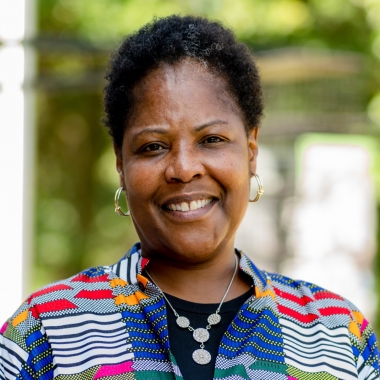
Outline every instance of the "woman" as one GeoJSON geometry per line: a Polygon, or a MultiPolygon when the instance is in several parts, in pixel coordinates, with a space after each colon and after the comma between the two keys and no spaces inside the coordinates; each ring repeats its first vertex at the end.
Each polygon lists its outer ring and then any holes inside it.
{"type": "Polygon", "coordinates": [[[0,379],[91,379],[375,379],[379,378],[379,352],[373,331],[360,312],[350,302],[315,285],[259,270],[244,254],[234,248],[234,238],[249,201],[257,201],[263,192],[256,169],[258,127],[262,112],[261,89],[257,70],[246,47],[236,42],[232,33],[218,24],[200,18],[173,16],[155,21],[125,40],[112,58],[105,95],[106,123],[113,140],[120,183],[115,199],[117,212],[132,219],[140,240],[116,265],[89,269],[71,278],[48,286],[30,296],[1,330],[0,379]],[[124,189],[130,211],[120,209],[118,201],[124,189]]]}

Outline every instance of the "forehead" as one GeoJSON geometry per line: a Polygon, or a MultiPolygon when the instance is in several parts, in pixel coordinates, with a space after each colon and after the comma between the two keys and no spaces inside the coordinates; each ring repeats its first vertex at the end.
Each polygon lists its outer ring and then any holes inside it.
{"type": "Polygon", "coordinates": [[[174,113],[186,110],[190,112],[198,111],[200,116],[208,108],[210,112],[223,109],[228,112],[232,112],[240,116],[241,112],[233,96],[228,89],[227,81],[222,76],[215,73],[207,67],[204,63],[194,59],[187,58],[173,65],[169,64],[162,64],[156,69],[152,71],[137,84],[133,90],[134,104],[134,108],[131,116],[128,122],[133,124],[135,118],[142,112],[164,113],[169,112],[174,113]]]}
{"type": "Polygon", "coordinates": [[[222,77],[215,74],[207,65],[207,64],[195,59],[186,58],[173,64],[165,63],[161,63],[158,68],[155,69],[148,73],[135,87],[133,92],[135,96],[142,95],[145,91],[153,86],[160,87],[166,84],[168,90],[179,89],[184,82],[188,83],[193,81],[193,85],[200,85],[202,82],[205,86],[222,87],[226,90],[226,82],[222,77]]]}

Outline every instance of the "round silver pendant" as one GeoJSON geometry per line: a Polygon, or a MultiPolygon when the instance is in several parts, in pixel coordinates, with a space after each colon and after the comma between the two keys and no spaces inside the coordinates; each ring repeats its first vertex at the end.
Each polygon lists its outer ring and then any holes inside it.
{"type": "Polygon", "coordinates": [[[193,359],[197,364],[204,365],[208,364],[211,360],[211,356],[209,352],[207,350],[203,349],[198,349],[193,352],[192,357],[193,359]]]}
{"type": "Polygon", "coordinates": [[[199,328],[193,331],[193,337],[197,342],[202,343],[206,342],[209,338],[210,335],[209,334],[208,330],[207,330],[203,328],[199,328]]]}
{"type": "Polygon", "coordinates": [[[210,325],[214,325],[218,324],[221,320],[221,316],[218,314],[214,313],[209,316],[207,320],[210,325]]]}
{"type": "Polygon", "coordinates": [[[176,319],[176,321],[177,325],[182,328],[188,328],[190,326],[190,322],[186,317],[180,316],[176,319]]]}

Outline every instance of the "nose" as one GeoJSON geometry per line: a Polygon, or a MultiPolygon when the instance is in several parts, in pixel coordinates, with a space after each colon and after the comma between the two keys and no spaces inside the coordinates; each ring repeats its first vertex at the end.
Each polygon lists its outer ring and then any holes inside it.
{"type": "Polygon", "coordinates": [[[196,149],[186,144],[182,144],[177,147],[173,147],[170,153],[167,157],[167,166],[165,172],[165,178],[167,182],[171,183],[176,182],[180,182],[184,183],[189,182],[194,179],[201,178],[205,175],[205,168],[202,162],[199,152],[196,152],[196,149]]]}

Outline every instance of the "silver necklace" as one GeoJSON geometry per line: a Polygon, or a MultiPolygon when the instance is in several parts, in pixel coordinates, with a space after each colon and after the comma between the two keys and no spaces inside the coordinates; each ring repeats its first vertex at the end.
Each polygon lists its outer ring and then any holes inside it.
{"type": "Polygon", "coordinates": [[[207,320],[208,324],[205,328],[199,328],[195,329],[190,326],[190,322],[188,318],[179,315],[169,301],[161,289],[157,285],[145,267],[145,271],[153,283],[160,291],[166,301],[172,310],[177,319],[176,318],[176,322],[179,327],[188,329],[193,335],[194,340],[200,343],[200,349],[195,350],[192,355],[193,360],[198,364],[203,365],[208,364],[211,360],[211,354],[203,347],[205,347],[204,343],[208,341],[210,335],[208,330],[210,330],[212,326],[217,324],[221,321],[221,317],[219,313],[222,305],[229,291],[234,279],[237,272],[238,266],[238,260],[235,254],[235,269],[226,291],[218,307],[214,313],[208,316],[207,320]]]}

